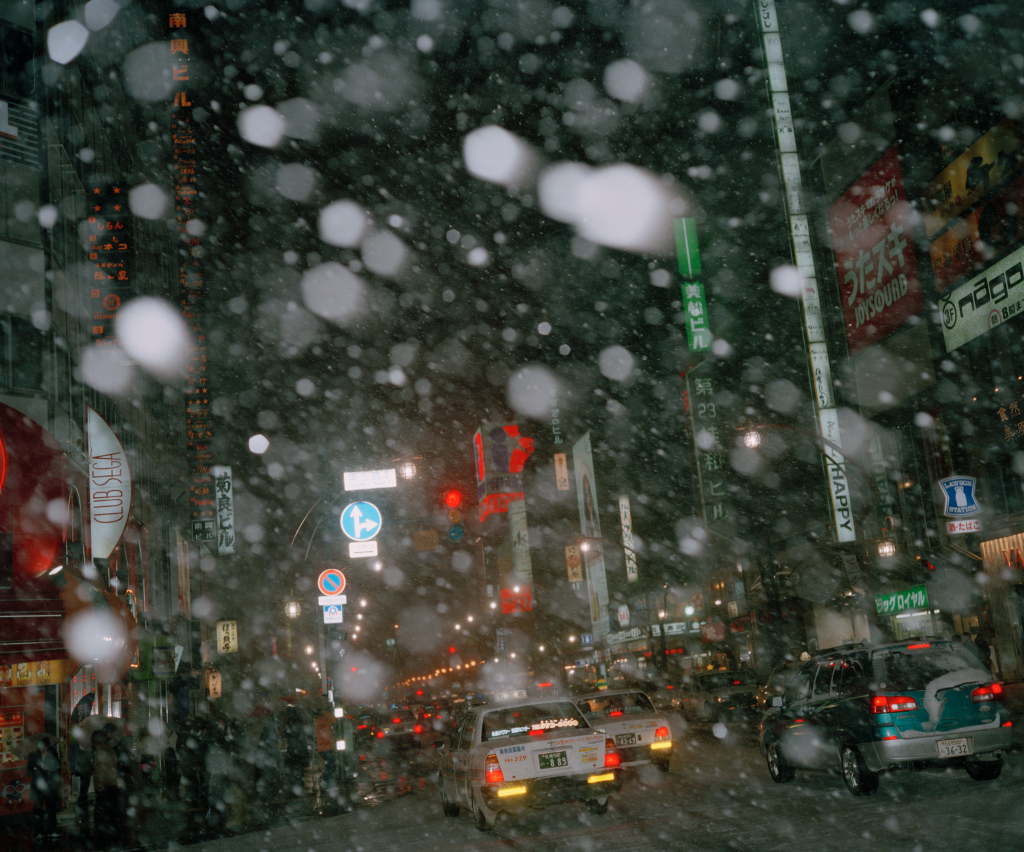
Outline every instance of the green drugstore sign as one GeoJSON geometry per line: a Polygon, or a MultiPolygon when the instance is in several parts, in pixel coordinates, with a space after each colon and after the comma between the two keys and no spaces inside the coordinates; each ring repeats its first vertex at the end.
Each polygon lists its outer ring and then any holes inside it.
{"type": "Polygon", "coordinates": [[[891,614],[913,609],[923,609],[929,606],[926,586],[922,584],[900,592],[875,595],[876,611],[882,615],[891,614]]]}

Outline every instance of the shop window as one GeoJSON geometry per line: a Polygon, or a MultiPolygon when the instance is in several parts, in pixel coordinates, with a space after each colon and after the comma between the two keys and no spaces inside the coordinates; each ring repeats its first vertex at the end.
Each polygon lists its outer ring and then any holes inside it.
{"type": "Polygon", "coordinates": [[[0,24],[0,34],[2,34],[2,53],[0,53],[0,89],[5,96],[26,99],[32,98],[34,93],[33,34],[4,24],[0,24]]]}

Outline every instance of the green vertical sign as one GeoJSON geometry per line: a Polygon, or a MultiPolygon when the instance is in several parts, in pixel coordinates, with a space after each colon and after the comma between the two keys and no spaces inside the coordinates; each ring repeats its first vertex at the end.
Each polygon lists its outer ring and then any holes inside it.
{"type": "Polygon", "coordinates": [[[701,275],[701,264],[695,218],[677,218],[674,222],[678,266],[680,274],[684,280],[681,287],[688,345],[689,349],[696,352],[710,350],[712,337],[708,322],[707,306],[704,285],[698,280],[701,275]]]}

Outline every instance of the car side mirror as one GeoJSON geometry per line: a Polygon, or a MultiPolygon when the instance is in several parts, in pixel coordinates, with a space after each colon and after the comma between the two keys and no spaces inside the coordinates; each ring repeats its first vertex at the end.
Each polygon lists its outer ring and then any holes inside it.
{"type": "Polygon", "coordinates": [[[781,696],[774,696],[771,700],[771,707],[781,708],[783,705],[783,700],[781,696]]]}

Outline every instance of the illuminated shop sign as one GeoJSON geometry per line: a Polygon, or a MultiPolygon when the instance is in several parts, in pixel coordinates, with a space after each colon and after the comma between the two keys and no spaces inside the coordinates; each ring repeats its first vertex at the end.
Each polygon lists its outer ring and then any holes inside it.
{"type": "Polygon", "coordinates": [[[119,185],[97,185],[92,186],[88,201],[88,214],[85,227],[90,275],[89,286],[91,321],[90,329],[93,342],[100,345],[117,343],[114,331],[116,319],[123,304],[132,294],[134,289],[134,276],[132,223],[126,191],[119,185]]]}
{"type": "Polygon", "coordinates": [[[125,452],[120,442],[104,419],[90,406],[87,410],[87,427],[89,443],[89,489],[91,541],[93,558],[108,558],[120,540],[128,520],[132,496],[132,485],[131,476],[125,452]]]}
{"type": "Polygon", "coordinates": [[[926,586],[922,584],[900,592],[875,595],[876,611],[881,615],[892,614],[913,609],[923,609],[929,606],[926,586]]]}
{"type": "Polygon", "coordinates": [[[941,296],[940,301],[943,329],[943,336],[947,351],[952,351],[982,335],[1001,323],[1019,314],[1024,308],[1024,287],[1019,287],[1024,281],[1024,245],[1016,251],[991,266],[981,274],[941,296]]]}

